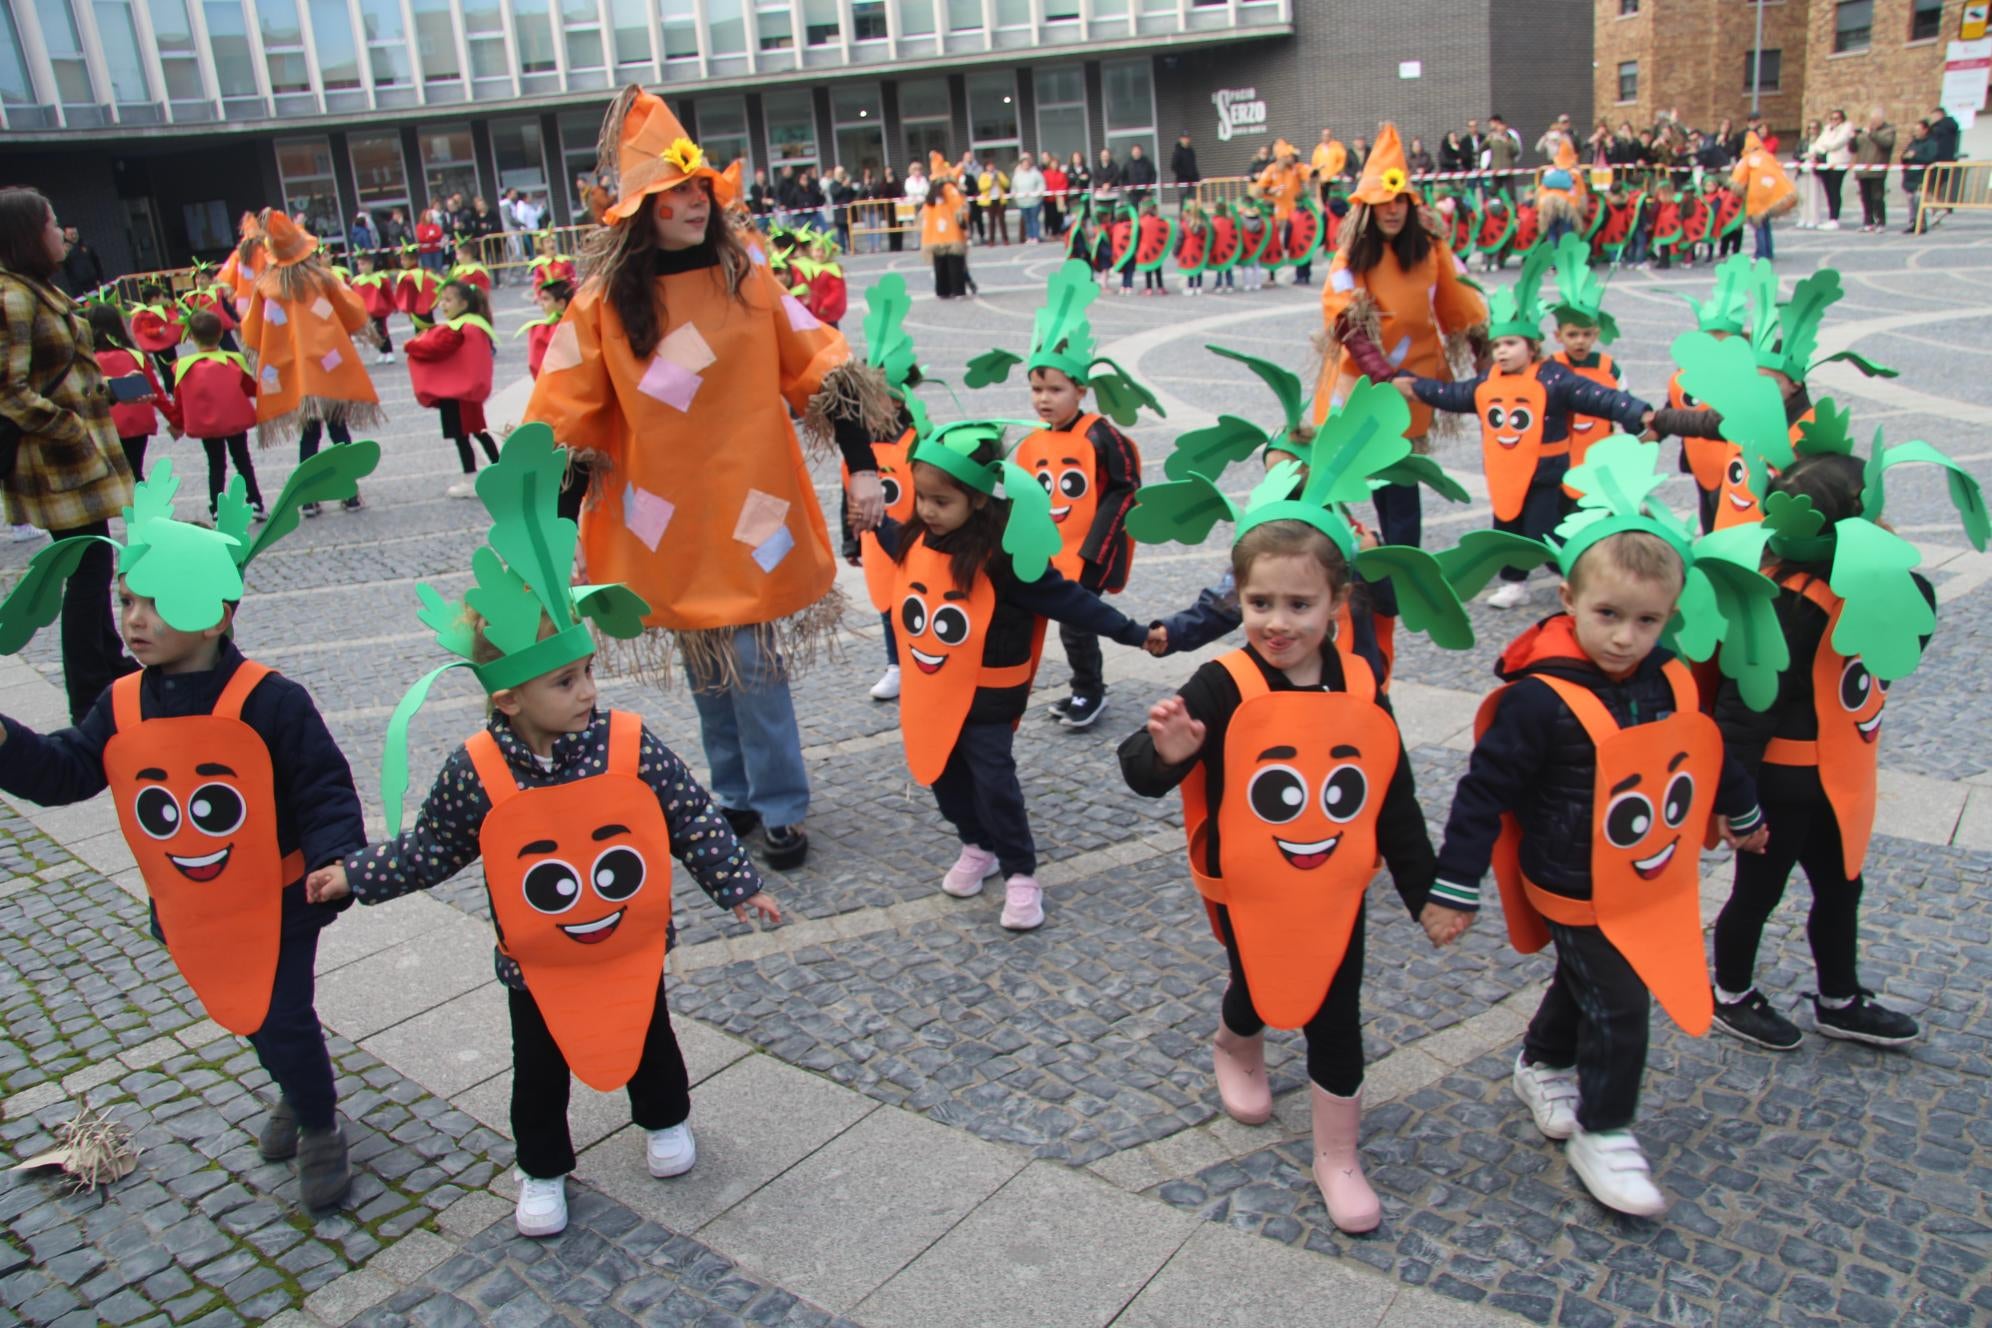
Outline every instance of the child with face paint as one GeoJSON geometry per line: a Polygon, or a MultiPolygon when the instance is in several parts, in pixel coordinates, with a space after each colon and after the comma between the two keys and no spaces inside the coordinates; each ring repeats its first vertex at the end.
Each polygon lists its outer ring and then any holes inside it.
{"type": "Polygon", "coordinates": [[[482,288],[453,279],[440,287],[435,306],[436,321],[404,344],[417,403],[438,410],[442,435],[456,445],[464,477],[445,491],[452,498],[475,498],[474,477],[478,463],[470,441],[474,436],[490,462],[498,461],[498,445],[486,427],[484,404],[492,389],[495,349],[488,300],[482,288]]]}
{"type": "MultiPolygon", "coordinates": [[[[125,645],[142,669],[114,682],[75,727],[44,735],[0,718],[0,789],[46,806],[82,802],[109,788],[119,823],[147,886],[153,930],[212,1019],[251,1043],[280,1096],[258,1129],[257,1149],[266,1160],[297,1159],[300,1203],[313,1210],[335,1207],[348,1191],[350,1172],[330,1058],[313,1004],[317,935],[340,910],[307,900],[305,875],[365,843],[361,806],[348,765],[305,688],[244,657],[231,638],[247,563],[298,525],[297,506],[309,497],[336,501],[378,463],[378,445],[364,442],[328,450],[300,465],[257,532],[240,476],[218,506],[214,528],[180,523],[171,516],[179,480],[168,457],[135,489],[119,556],[118,606],[125,645]]],[[[59,541],[39,552],[0,609],[0,650],[17,651],[60,610],[61,586],[96,536],[59,541]]]]}
{"type": "Polygon", "coordinates": [[[1003,458],[1000,423],[968,421],[921,435],[911,450],[914,516],[905,526],[887,519],[878,529],[878,541],[897,564],[893,590],[901,651],[912,668],[902,674],[899,719],[913,779],[932,788],[941,813],[956,830],[963,848],[940,888],[957,899],[979,895],[988,876],[1005,877],[1004,928],[1034,930],[1045,917],[1034,842],[1013,753],[1014,731],[1026,708],[1048,618],[1140,647],[1146,630],[1056,571],[1060,537],[1051,515],[1051,498],[1032,473],[1003,458]]]}
{"type": "Polygon", "coordinates": [[[1203,471],[1145,491],[1134,522],[1137,537],[1198,543],[1224,515],[1238,524],[1232,557],[1247,646],[1204,665],[1177,694],[1159,703],[1119,751],[1124,779],[1137,794],[1157,798],[1181,786],[1191,872],[1231,967],[1212,1053],[1217,1089],[1226,1113],[1245,1124],[1262,1124],[1273,1114],[1264,1058],[1264,1027],[1300,1028],[1305,1036],[1313,1122],[1313,1175],[1336,1227],[1355,1234],[1375,1229],[1383,1214],[1357,1157],[1364,1072],[1359,999],[1364,955],[1364,895],[1380,856],[1404,902],[1438,945],[1458,934],[1450,911],[1428,902],[1435,861],[1402,742],[1372,666],[1337,636],[1336,619],[1350,592],[1354,567],[1368,559],[1372,575],[1411,575],[1446,610],[1438,636],[1469,645],[1472,632],[1434,557],[1414,548],[1363,551],[1342,506],[1368,498],[1371,478],[1411,454],[1408,405],[1390,388],[1361,380],[1301,451],[1308,462],[1283,457],[1240,510],[1203,471]]]}
{"type": "MultiPolygon", "coordinates": [[[[1579,414],[1611,420],[1630,433],[1644,430],[1652,410],[1642,400],[1584,379],[1559,362],[1541,358],[1540,282],[1556,258],[1556,249],[1544,243],[1528,254],[1516,285],[1496,290],[1489,299],[1492,366],[1486,373],[1459,381],[1406,377],[1393,380],[1406,396],[1439,410],[1480,417],[1483,465],[1492,501],[1495,530],[1537,539],[1548,534],[1567,507],[1563,478],[1571,466],[1571,420],[1579,414]]],[[[1504,566],[1501,585],[1487,600],[1491,607],[1506,609],[1522,605],[1528,597],[1526,571],[1504,566]]],[[[1561,244],[1589,254],[1585,241],[1572,233],[1561,244]]]]}
{"type": "Polygon", "coordinates": [[[1701,928],[1698,855],[1710,827],[1741,852],[1762,852],[1767,835],[1752,781],[1704,714],[1689,667],[1661,642],[1679,609],[1684,616],[1669,641],[1703,659],[1720,649],[1720,667],[1755,704],[1763,704],[1784,662],[1769,587],[1757,570],[1763,538],[1693,540],[1687,528],[1650,496],[1661,483],[1655,450],[1623,435],[1599,443],[1570,479],[1587,503],[1545,543],[1496,532],[1473,532],[1440,559],[1461,595],[1472,594],[1504,559],[1523,568],[1553,560],[1564,574],[1561,611],[1527,630],[1505,649],[1496,671],[1504,683],[1480,708],[1475,749],[1453,799],[1432,896],[1465,926],[1479,903],[1479,880],[1493,864],[1511,937],[1524,953],[1554,942],[1557,968],[1514,1066],[1513,1087],[1546,1138],[1568,1140],[1571,1166],[1600,1203],[1619,1212],[1653,1217],[1666,1206],[1632,1130],[1645,1065],[1651,992],[1683,1030],[1698,1036],[1709,1028],[1712,1006],[1701,928]]]}
{"type": "Polygon", "coordinates": [[[598,711],[590,624],[621,639],[641,633],[645,602],[621,585],[570,587],[577,528],[554,511],[564,461],[545,426],[529,425],[509,435],[501,460],[478,477],[478,493],[493,517],[489,544],[472,559],[477,581],[459,606],[421,585],[422,619],[461,661],[434,671],[409,690],[389,726],[381,783],[392,837],[311,874],[311,898],[375,904],[439,884],[482,856],[499,941],[494,963],[507,995],[514,1051],[512,1122],[523,1179],[515,1217],[522,1236],[550,1237],[566,1227],[565,1175],[576,1165],[567,1117],[571,1072],[602,1092],[626,1086],[635,1122],[647,1132],[647,1168],[659,1179],[683,1174],[695,1164],[687,1074],[665,1003],[662,966],[672,934],[670,860],[675,855],[718,906],[776,923],[781,915],[722,813],[682,762],[632,713],[598,711]],[[407,783],[407,727],[438,675],[470,666],[491,697],[489,722],[446,760],[413,828],[399,832],[407,783]]]}

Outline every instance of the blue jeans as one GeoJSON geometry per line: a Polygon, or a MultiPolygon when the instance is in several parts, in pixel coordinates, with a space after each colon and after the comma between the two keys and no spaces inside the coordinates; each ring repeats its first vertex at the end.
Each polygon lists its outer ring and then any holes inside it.
{"type": "Polygon", "coordinates": [[[1041,238],[1040,225],[1041,203],[1019,207],[1022,238],[1025,242],[1035,242],[1041,238]]]}
{"type": "Polygon", "coordinates": [[[1559,216],[1550,221],[1543,240],[1553,248],[1560,240],[1563,235],[1570,232],[1574,229],[1573,224],[1563,217],[1559,216]]]}
{"type": "Polygon", "coordinates": [[[688,672],[700,721],[702,743],[711,775],[711,791],[724,808],[755,811],[770,826],[800,825],[805,819],[809,803],[809,783],[801,752],[801,739],[789,687],[777,657],[761,653],[753,628],[739,628],[732,639],[741,683],[726,690],[701,690],[699,681],[688,672]]]}
{"type": "Polygon", "coordinates": [[[1636,265],[1644,263],[1647,259],[1648,235],[1643,228],[1635,227],[1622,254],[1622,262],[1627,265],[1636,265]]]}
{"type": "Polygon", "coordinates": [[[1754,259],[1773,259],[1772,223],[1769,217],[1754,223],[1755,244],[1754,259]]]}

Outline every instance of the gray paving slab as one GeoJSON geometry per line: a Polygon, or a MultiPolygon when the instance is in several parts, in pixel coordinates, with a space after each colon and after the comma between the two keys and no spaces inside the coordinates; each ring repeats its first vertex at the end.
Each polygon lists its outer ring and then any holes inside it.
{"type": "Polygon", "coordinates": [[[1022,1152],[991,1145],[908,1112],[881,1107],[702,1229],[701,1237],[736,1260],[829,1309],[849,1311],[1023,1169],[1029,1159],[1022,1152]]]}
{"type": "Polygon", "coordinates": [[[448,1096],[510,1070],[512,1056],[510,1022],[505,990],[493,977],[482,985],[360,1040],[361,1045],[388,1064],[403,1068],[409,1076],[439,1095],[448,1096]]]}
{"type": "Polygon", "coordinates": [[[364,1038],[441,1005],[494,980],[492,931],[468,918],[373,954],[323,976],[318,986],[317,1006],[322,1020],[348,1037],[364,1038]]]}
{"type": "Polygon", "coordinates": [[[1195,1232],[1113,1322],[1114,1328],[1314,1328],[1326,1321],[1352,1328],[1372,1328],[1383,1321],[1399,1289],[1371,1272],[1301,1250],[1284,1248],[1268,1251],[1255,1245],[1254,1236],[1207,1224],[1195,1232]]]}
{"type": "Polygon", "coordinates": [[[1128,1195],[1089,1175],[1035,1162],[856,1308],[856,1318],[879,1328],[1075,1328],[1109,1324],[1198,1228],[1156,1204],[1128,1195]]]}

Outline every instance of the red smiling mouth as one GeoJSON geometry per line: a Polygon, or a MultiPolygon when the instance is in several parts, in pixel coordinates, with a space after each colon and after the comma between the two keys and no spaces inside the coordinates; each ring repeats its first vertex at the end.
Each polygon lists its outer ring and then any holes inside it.
{"type": "Polygon", "coordinates": [[[193,881],[204,883],[218,878],[225,869],[232,852],[232,844],[214,853],[198,857],[181,857],[168,854],[168,859],[184,876],[193,881]]]}
{"type": "Polygon", "coordinates": [[[931,675],[939,671],[947,661],[947,657],[943,655],[930,655],[913,648],[909,647],[909,652],[915,663],[922,673],[931,675]]]}
{"type": "Polygon", "coordinates": [[[1309,843],[1298,843],[1275,838],[1275,844],[1291,865],[1300,870],[1312,870],[1324,864],[1334,853],[1339,843],[1340,835],[1309,843]]]}
{"type": "Polygon", "coordinates": [[[1062,524],[1069,516],[1072,510],[1070,506],[1058,508],[1052,508],[1050,514],[1052,519],[1055,523],[1062,524]]]}
{"type": "Polygon", "coordinates": [[[1855,726],[1863,741],[1871,744],[1877,742],[1882,721],[1882,714],[1878,713],[1866,721],[1858,721],[1855,726]]]}
{"type": "Polygon", "coordinates": [[[1755,500],[1751,497],[1743,497],[1732,493],[1727,496],[1732,505],[1739,510],[1747,510],[1753,506],[1755,500]]]}
{"type": "Polygon", "coordinates": [[[617,911],[593,922],[560,926],[560,930],[570,938],[582,944],[597,944],[606,940],[616,931],[624,914],[624,910],[617,911]]]}
{"type": "Polygon", "coordinates": [[[1514,435],[1508,436],[1496,435],[1495,440],[1500,447],[1507,448],[1512,448],[1517,446],[1521,440],[1521,435],[1514,435]]]}
{"type": "Polygon", "coordinates": [[[1647,858],[1635,860],[1632,864],[1637,874],[1644,880],[1655,880],[1665,871],[1672,860],[1680,842],[1678,835],[1662,850],[1647,858]]]}

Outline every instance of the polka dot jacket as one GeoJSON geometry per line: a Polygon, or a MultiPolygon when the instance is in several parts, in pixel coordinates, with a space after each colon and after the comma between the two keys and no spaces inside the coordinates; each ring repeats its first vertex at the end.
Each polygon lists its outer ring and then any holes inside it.
{"type": "MultiPolygon", "coordinates": [[[[480,829],[491,806],[466,748],[460,746],[444,763],[413,826],[394,839],[369,846],[343,859],[353,896],[363,904],[375,904],[445,882],[478,858],[480,829]]],[[[639,775],[656,794],[665,816],[673,853],[716,904],[729,910],[763,889],[763,881],[720,811],[681,760],[645,726],[642,731],[639,775]]],[[[527,790],[572,782],[600,774],[607,768],[608,713],[598,710],[586,729],[556,738],[549,765],[542,764],[501,715],[492,715],[488,727],[520,787],[527,790]]],[[[518,964],[497,950],[495,958],[498,979],[511,989],[526,989],[518,964]]]]}

